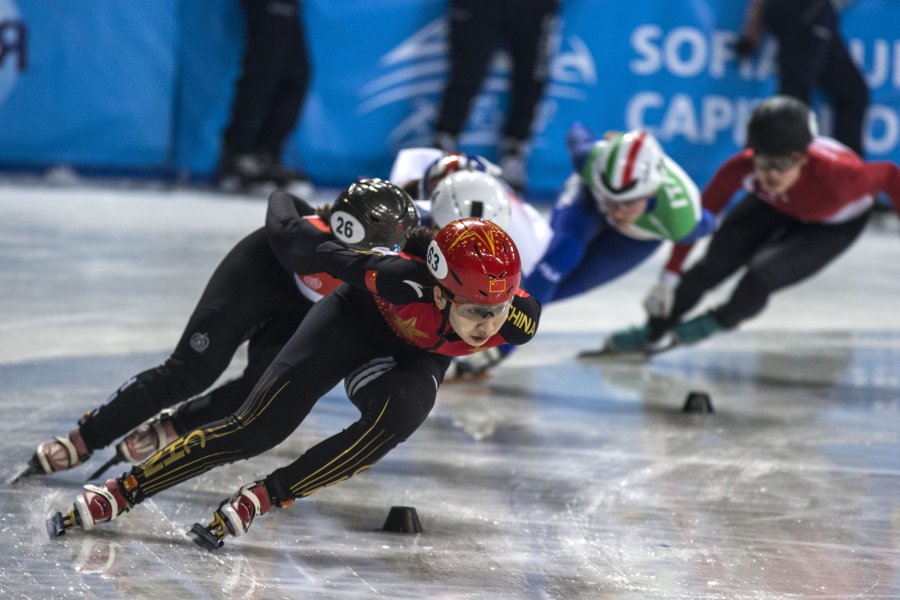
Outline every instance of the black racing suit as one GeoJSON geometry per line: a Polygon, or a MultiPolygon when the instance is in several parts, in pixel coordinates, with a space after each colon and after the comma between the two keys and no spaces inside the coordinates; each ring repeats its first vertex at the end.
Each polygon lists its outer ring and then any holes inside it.
{"type": "MultiPolygon", "coordinates": [[[[360,418],[342,431],[316,444],[292,463],[271,473],[265,480],[267,491],[279,503],[298,498],[364,471],[419,428],[434,405],[437,389],[453,356],[466,355],[477,349],[460,340],[450,327],[445,314],[434,305],[432,280],[423,260],[405,255],[389,256],[348,250],[333,241],[320,246],[319,259],[329,272],[347,283],[315,305],[244,403],[234,414],[190,432],[132,470],[138,486],[131,500],[138,501],[223,464],[252,457],[279,444],[299,426],[318,400],[343,380],[349,398],[360,411],[360,418]],[[406,318],[394,319],[401,310],[406,318]]],[[[525,343],[535,335],[541,305],[520,291],[502,328],[482,347],[525,343]]]]}
{"type": "Polygon", "coordinates": [[[306,203],[286,193],[276,192],[269,199],[266,227],[258,229],[243,239],[225,256],[212,275],[173,352],[164,363],[130,378],[81,424],[80,432],[89,450],[103,448],[162,410],[201,394],[215,382],[228,366],[241,343],[248,340],[248,363],[242,375],[212,390],[175,411],[175,431],[186,431],[232,412],[243,402],[262,374],[296,329],[314,303],[302,295],[294,274],[313,274],[322,270],[315,256],[315,249],[322,242],[333,238],[328,228],[314,217],[303,218],[313,212],[306,203]]]}

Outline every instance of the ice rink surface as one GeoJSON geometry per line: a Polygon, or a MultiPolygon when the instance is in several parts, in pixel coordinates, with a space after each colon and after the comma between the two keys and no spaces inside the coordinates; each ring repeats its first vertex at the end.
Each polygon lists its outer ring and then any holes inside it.
{"type": "MultiPolygon", "coordinates": [[[[872,225],[856,246],[819,276],[775,297],[763,315],[735,332],[643,362],[579,362],[575,353],[597,345],[609,330],[641,320],[640,300],[658,272],[662,255],[617,282],[571,301],[546,307],[538,336],[484,383],[443,385],[436,408],[421,429],[368,472],[256,521],[248,535],[211,554],[195,546],[184,532],[240,486],[294,459],[305,448],[356,420],[355,410],[339,389],[324,397],[293,436],[268,454],[220,469],[152,498],[112,524],[50,540],[43,524],[50,512],[69,506],[88,474],[112,454],[110,449],[70,472],[0,488],[0,598],[49,598],[582,599],[900,599],[900,237],[895,216],[872,225]],[[391,506],[415,506],[426,531],[415,536],[380,531],[391,506]],[[710,393],[716,413],[702,416],[680,412],[688,391],[710,393]]],[[[213,268],[235,242],[264,222],[265,200],[183,191],[35,187],[0,183],[0,473],[4,480],[20,468],[40,441],[67,432],[82,413],[98,405],[128,377],[163,360],[174,345],[213,268]]]]}

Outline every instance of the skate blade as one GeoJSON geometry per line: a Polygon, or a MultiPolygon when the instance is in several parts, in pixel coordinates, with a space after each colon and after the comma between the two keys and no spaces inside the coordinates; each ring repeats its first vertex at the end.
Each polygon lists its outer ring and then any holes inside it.
{"type": "Polygon", "coordinates": [[[626,351],[609,349],[604,347],[597,350],[585,351],[578,353],[577,358],[580,360],[604,360],[624,362],[642,362],[648,359],[649,355],[643,350],[626,351]]]}
{"type": "Polygon", "coordinates": [[[111,467],[123,461],[123,460],[117,453],[105,463],[90,475],[87,481],[92,481],[96,479],[111,467]]]}
{"type": "Polygon", "coordinates": [[[61,512],[56,512],[54,515],[47,519],[46,524],[48,534],[51,539],[63,536],[72,525],[68,515],[64,516],[61,512]]]}
{"type": "Polygon", "coordinates": [[[661,354],[666,353],[676,348],[681,347],[681,344],[670,344],[668,345],[649,349],[646,355],[648,359],[654,356],[661,354]]]}
{"type": "Polygon", "coordinates": [[[12,485],[17,483],[22,480],[36,475],[43,474],[43,470],[29,463],[27,466],[7,480],[7,485],[12,485]]]}
{"type": "Polygon", "coordinates": [[[192,527],[189,533],[192,537],[195,544],[208,550],[212,551],[222,547],[224,545],[224,541],[199,523],[195,523],[192,527]]]}

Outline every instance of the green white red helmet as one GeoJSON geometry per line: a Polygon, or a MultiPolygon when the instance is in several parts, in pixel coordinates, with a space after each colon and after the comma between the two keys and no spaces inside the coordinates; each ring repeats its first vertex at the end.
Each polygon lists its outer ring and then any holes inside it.
{"type": "Polygon", "coordinates": [[[664,162],[665,155],[659,143],[654,136],[644,130],[633,130],[626,133],[617,135],[612,139],[598,142],[589,155],[583,170],[583,177],[596,198],[614,202],[626,202],[654,196],[667,177],[664,162]]]}
{"type": "Polygon", "coordinates": [[[505,229],[509,226],[511,208],[508,188],[495,177],[486,173],[477,171],[458,171],[443,178],[435,189],[431,197],[431,205],[432,219],[435,226],[440,228],[452,221],[464,218],[481,218],[492,222],[505,229]]]}

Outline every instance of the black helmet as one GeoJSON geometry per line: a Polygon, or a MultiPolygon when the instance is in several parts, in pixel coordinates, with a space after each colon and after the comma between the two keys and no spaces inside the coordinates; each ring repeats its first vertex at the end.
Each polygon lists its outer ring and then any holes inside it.
{"type": "Polygon", "coordinates": [[[795,152],[805,152],[815,133],[815,123],[813,114],[805,103],[792,97],[780,95],[765,99],[753,110],[747,128],[747,145],[757,154],[773,156],[785,156],[795,152]]]}
{"type": "Polygon", "coordinates": [[[405,241],[407,231],[419,224],[419,217],[411,197],[399,187],[389,182],[379,179],[359,179],[341,193],[332,205],[329,223],[332,231],[337,239],[354,249],[366,250],[376,247],[402,247],[405,241]]]}

